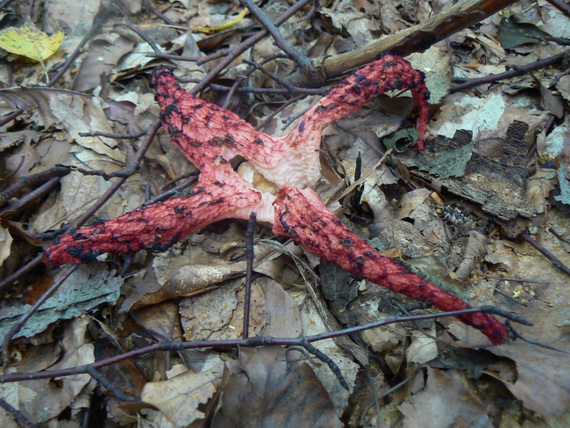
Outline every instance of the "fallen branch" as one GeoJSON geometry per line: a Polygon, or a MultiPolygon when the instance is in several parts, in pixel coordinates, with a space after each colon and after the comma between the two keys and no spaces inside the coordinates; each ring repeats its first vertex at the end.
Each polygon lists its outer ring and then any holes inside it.
{"type": "Polygon", "coordinates": [[[409,322],[454,316],[454,317],[477,313],[493,313],[507,316],[514,321],[521,322],[526,325],[532,324],[520,317],[509,314],[499,309],[488,306],[483,307],[473,308],[464,310],[441,313],[410,316],[395,316],[364,325],[331,332],[297,338],[254,337],[246,339],[224,340],[202,340],[183,342],[162,342],[130,351],[86,365],[60,369],[37,372],[8,373],[0,375],[0,383],[16,382],[30,380],[54,378],[89,373],[94,369],[98,369],[107,366],[129,359],[159,351],[179,351],[191,349],[204,349],[213,348],[224,349],[242,347],[275,346],[300,347],[306,348],[305,344],[316,342],[345,335],[349,335],[370,329],[397,323],[409,322]]]}
{"type": "Polygon", "coordinates": [[[312,60],[312,67],[321,71],[317,74],[304,74],[302,70],[296,72],[288,79],[290,83],[296,86],[314,86],[322,84],[323,80],[331,79],[341,76],[350,70],[360,67],[377,59],[383,55],[389,53],[405,56],[411,53],[424,51],[436,43],[467,27],[475,24],[517,2],[517,0],[464,0],[457,3],[448,9],[419,24],[364,46],[339,55],[317,58],[312,60]]]}

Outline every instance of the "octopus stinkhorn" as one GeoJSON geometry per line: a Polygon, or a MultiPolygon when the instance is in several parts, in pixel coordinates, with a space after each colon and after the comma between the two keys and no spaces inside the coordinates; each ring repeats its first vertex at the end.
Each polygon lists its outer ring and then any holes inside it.
{"type": "MultiPolygon", "coordinates": [[[[89,262],[102,253],[131,253],[142,249],[163,250],[179,240],[213,222],[228,218],[246,219],[255,211],[259,220],[273,225],[273,232],[292,238],[314,254],[337,264],[352,274],[447,311],[471,308],[466,302],[444,291],[410,271],[400,263],[382,256],[366,242],[346,228],[338,218],[329,211],[310,188],[320,177],[319,150],[322,130],[334,121],[358,110],[364,104],[389,90],[410,89],[419,110],[417,125],[419,137],[415,147],[422,152],[428,121],[428,93],[422,74],[400,57],[387,54],[381,59],[355,72],[306,112],[292,131],[285,137],[275,138],[258,131],[231,112],[193,96],[181,88],[170,67],[159,67],[152,73],[151,84],[162,111],[161,120],[174,145],[200,170],[199,181],[188,194],[134,210],[114,219],[76,230],[63,236],[45,252],[45,262],[57,265],[89,262]],[[239,154],[248,161],[238,171],[234,170],[230,161],[239,154]],[[258,190],[254,183],[264,182],[263,190],[258,190]]],[[[509,339],[507,326],[486,313],[472,313],[458,317],[461,321],[482,331],[494,345],[509,339]]]]}

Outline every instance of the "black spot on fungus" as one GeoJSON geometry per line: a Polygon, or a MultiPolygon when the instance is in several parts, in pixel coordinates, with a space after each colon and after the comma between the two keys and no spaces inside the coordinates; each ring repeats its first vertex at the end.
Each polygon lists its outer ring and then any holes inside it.
{"type": "Polygon", "coordinates": [[[67,248],[66,251],[71,255],[76,258],[80,259],[81,263],[86,264],[91,262],[95,260],[99,254],[99,252],[89,249],[88,251],[84,252],[82,248],[67,248]]]}
{"type": "Polygon", "coordinates": [[[177,105],[173,103],[168,105],[162,110],[163,115],[166,116],[170,114],[172,112],[180,113],[180,112],[177,105]]]}

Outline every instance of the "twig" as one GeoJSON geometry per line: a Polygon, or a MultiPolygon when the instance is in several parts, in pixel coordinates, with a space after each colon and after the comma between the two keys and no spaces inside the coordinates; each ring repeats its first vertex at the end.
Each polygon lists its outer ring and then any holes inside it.
{"type": "Polygon", "coordinates": [[[568,350],[551,346],[525,337],[519,333],[515,331],[513,332],[515,337],[516,338],[520,339],[523,341],[528,343],[542,348],[549,349],[554,351],[563,353],[568,354],[570,354],[570,350],[568,350]]]}
{"type": "Polygon", "coordinates": [[[173,21],[157,9],[153,7],[150,1],[151,0],[144,0],[143,3],[146,8],[153,14],[165,22],[168,25],[175,26],[179,25],[177,23],[173,21]]]}
{"type": "Polygon", "coordinates": [[[83,48],[87,43],[99,31],[103,24],[110,15],[112,11],[111,8],[106,5],[105,2],[101,2],[99,11],[95,17],[94,17],[92,26],[88,33],[85,35],[76,47],[56,73],[50,80],[47,86],[50,87],[54,86],[73,63],[83,48]]]}
{"type": "Polygon", "coordinates": [[[110,380],[95,368],[91,366],[86,366],[86,372],[94,379],[106,389],[116,396],[119,400],[127,402],[138,402],[141,400],[126,394],[112,384],[110,380]]]}
{"type": "Polygon", "coordinates": [[[306,350],[310,353],[314,355],[322,361],[326,363],[333,374],[335,374],[341,385],[345,390],[350,391],[349,385],[337,364],[329,357],[324,353],[314,346],[307,342],[306,341],[303,345],[306,350]]]}
{"type": "Polygon", "coordinates": [[[56,166],[45,171],[27,176],[21,177],[13,184],[0,193],[0,204],[16,196],[26,188],[56,177],[62,177],[70,173],[71,169],[66,166],[56,166]]]}
{"type": "Polygon", "coordinates": [[[568,275],[570,275],[570,268],[561,261],[553,254],[535,240],[531,238],[528,232],[523,232],[518,236],[531,245],[537,250],[551,261],[554,266],[568,275]]]}
{"type": "Polygon", "coordinates": [[[536,61],[523,66],[510,66],[511,69],[505,72],[474,79],[462,80],[464,82],[450,88],[451,93],[456,92],[474,87],[483,84],[496,82],[496,81],[522,75],[534,70],[546,67],[561,61],[564,59],[565,54],[564,52],[548,58],[536,61]]]}
{"type": "Polygon", "coordinates": [[[245,242],[247,266],[246,267],[246,272],[244,304],[243,334],[243,338],[246,339],[249,337],[249,324],[250,318],[251,296],[252,279],[254,258],[254,240],[256,221],[257,214],[253,211],[250,215],[246,232],[245,242]]]}
{"type": "Polygon", "coordinates": [[[153,40],[142,31],[132,24],[126,15],[124,17],[124,23],[126,27],[130,29],[134,32],[148,44],[149,44],[152,49],[157,53],[162,53],[161,49],[155,44],[153,40]]]}
{"type": "Polygon", "coordinates": [[[26,274],[42,263],[43,259],[43,255],[41,253],[25,265],[16,271],[5,278],[0,282],[0,293],[3,293],[7,287],[17,280],[22,276],[26,274]]]}
{"type": "MultiPolygon", "coordinates": [[[[258,125],[256,127],[257,130],[261,130],[277,115],[290,105],[295,102],[304,97],[302,96],[304,95],[298,95],[284,102],[280,107],[275,109],[258,125]]],[[[292,121],[288,121],[290,122],[283,128],[286,128],[290,123],[291,125],[292,121]]]]}
{"type": "Polygon", "coordinates": [[[307,72],[311,72],[312,65],[308,57],[299,52],[287,41],[282,36],[276,26],[258,6],[251,0],[241,0],[241,2],[263,26],[271,35],[275,41],[278,47],[279,47],[302,68],[307,72]]]}
{"type": "Polygon", "coordinates": [[[23,197],[16,202],[10,205],[4,209],[0,211],[0,218],[3,218],[5,213],[13,211],[14,212],[20,209],[30,202],[37,198],[38,198],[47,193],[55,186],[59,183],[59,177],[55,177],[50,179],[42,185],[33,191],[28,193],[23,197]]]}
{"type": "MultiPolygon", "coordinates": [[[[191,176],[185,179],[185,180],[175,187],[151,198],[148,198],[143,205],[145,206],[174,197],[175,195],[180,193],[189,186],[194,183],[198,180],[199,172],[193,172],[187,175],[191,176]]],[[[167,182],[166,186],[169,184],[167,182]]],[[[177,178],[177,180],[181,178],[177,178]]],[[[175,181],[173,180],[171,183],[175,181]]]]}
{"type": "MultiPolygon", "coordinates": [[[[217,64],[190,92],[195,95],[207,87],[207,86],[214,78],[240,55],[263,38],[268,34],[268,30],[262,30],[251,36],[243,42],[231,49],[231,54],[217,64]]],[[[277,27],[283,23],[300,10],[308,3],[313,0],[301,0],[276,19],[274,23],[277,27]]]]}
{"type": "Polygon", "coordinates": [[[100,136],[115,139],[137,139],[147,134],[148,130],[144,130],[137,133],[131,134],[119,134],[100,131],[84,132],[80,132],[79,135],[84,137],[93,136],[100,136]]]}
{"type": "Polygon", "coordinates": [[[558,233],[552,228],[550,228],[547,230],[557,238],[563,242],[567,243],[565,244],[570,244],[569,240],[565,238],[558,233]]]}
{"type": "Polygon", "coordinates": [[[122,186],[129,176],[133,174],[137,170],[144,155],[148,149],[156,133],[161,126],[160,120],[156,120],[149,129],[146,138],[140,146],[133,159],[129,162],[129,166],[124,170],[124,176],[122,176],[116,181],[110,187],[99,199],[96,203],[92,206],[82,215],[69,225],[62,229],[62,233],[68,230],[79,227],[101,208],[114,193],[122,186]]]}
{"type": "Polygon", "coordinates": [[[40,372],[16,373],[8,373],[0,375],[0,383],[67,376],[87,373],[87,367],[99,368],[132,358],[158,351],[180,351],[190,349],[219,348],[270,346],[298,346],[305,347],[305,343],[310,343],[356,333],[369,329],[396,323],[465,315],[479,312],[483,312],[501,315],[518,322],[524,320],[524,325],[531,325],[531,323],[519,317],[494,307],[484,306],[485,307],[472,308],[463,310],[412,316],[395,316],[364,325],[326,333],[298,338],[253,337],[246,339],[224,340],[217,341],[213,340],[202,340],[186,342],[163,342],[137,349],[92,363],[88,365],[40,372]]]}
{"type": "Polygon", "coordinates": [[[475,24],[516,2],[518,0],[462,0],[431,18],[415,26],[406,29],[365,46],[339,55],[311,59],[314,68],[322,70],[322,76],[315,79],[299,71],[290,76],[287,80],[297,86],[319,86],[323,80],[339,77],[348,71],[369,63],[388,53],[405,56],[413,52],[423,51],[438,42],[467,27],[475,24]]]}
{"type": "Polygon", "coordinates": [[[2,398],[0,398],[0,406],[6,411],[12,415],[16,421],[21,427],[30,428],[35,428],[36,426],[23,415],[19,410],[15,408],[2,398]]]}

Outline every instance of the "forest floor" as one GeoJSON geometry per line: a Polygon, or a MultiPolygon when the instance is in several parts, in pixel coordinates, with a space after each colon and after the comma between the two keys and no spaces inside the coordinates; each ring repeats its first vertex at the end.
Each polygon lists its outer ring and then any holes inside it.
{"type": "Polygon", "coordinates": [[[570,17],[567,4],[559,1],[507,1],[497,14],[483,1],[419,0],[257,1],[264,17],[273,22],[296,5],[300,9],[279,25],[277,38],[261,33],[265,25],[237,0],[116,0],[25,2],[4,0],[0,10],[0,160],[0,332],[2,355],[0,378],[0,425],[56,427],[110,426],[169,427],[271,426],[324,427],[570,426],[570,83],[569,64],[570,17]],[[41,255],[65,232],[118,217],[154,200],[190,195],[198,172],[158,126],[161,114],[148,80],[156,65],[171,65],[185,90],[234,113],[268,135],[279,137],[306,125],[298,118],[346,75],[389,52],[401,53],[424,76],[431,95],[426,153],[415,151],[417,109],[408,91],[391,91],[324,129],[321,148],[321,178],[312,189],[345,225],[386,257],[395,259],[437,286],[475,306],[491,305],[532,322],[532,326],[510,322],[511,339],[499,345],[460,321],[348,273],[271,230],[266,223],[232,219],[216,222],[168,247],[121,255],[101,255],[89,264],[50,266],[41,255]],[[307,344],[302,338],[359,326],[366,328],[307,344]],[[286,341],[263,344],[260,336],[292,340],[286,341]],[[491,16],[464,12],[473,5],[491,16]],[[368,324],[383,320],[391,322],[372,328],[368,324]]]}

